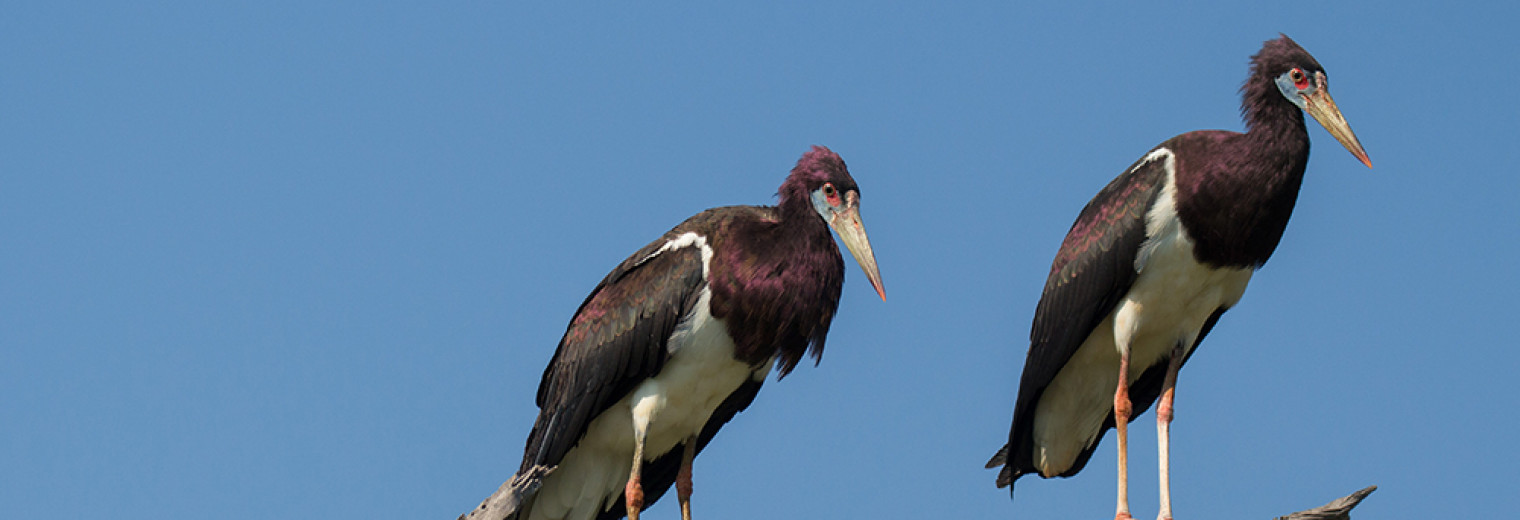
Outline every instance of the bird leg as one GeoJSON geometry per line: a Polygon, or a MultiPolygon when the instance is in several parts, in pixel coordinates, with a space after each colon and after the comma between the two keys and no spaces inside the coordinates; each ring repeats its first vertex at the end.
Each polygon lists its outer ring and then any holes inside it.
{"type": "Polygon", "coordinates": [[[1170,494],[1169,471],[1169,427],[1173,417],[1173,403],[1177,376],[1184,357],[1183,344],[1179,342],[1173,347],[1157,408],[1158,465],[1159,469],[1160,504],[1158,520],[1172,520],[1170,494]]]}
{"type": "Polygon", "coordinates": [[[697,438],[694,436],[686,440],[681,463],[676,482],[679,503],[683,520],[691,520],[690,503],[690,497],[692,493],[692,466],[697,442],[697,438]]]}
{"type": "Polygon", "coordinates": [[[638,520],[641,510],[644,505],[644,495],[640,478],[643,454],[646,438],[646,432],[641,428],[635,428],[635,443],[630,476],[625,487],[626,512],[628,520],[638,520]]]}
{"type": "Polygon", "coordinates": [[[1118,465],[1117,476],[1118,480],[1116,520],[1132,520],[1129,510],[1127,483],[1127,426],[1132,409],[1128,393],[1128,378],[1130,354],[1127,348],[1121,350],[1118,382],[1114,400],[1114,407],[1115,425],[1117,432],[1118,465]]]}

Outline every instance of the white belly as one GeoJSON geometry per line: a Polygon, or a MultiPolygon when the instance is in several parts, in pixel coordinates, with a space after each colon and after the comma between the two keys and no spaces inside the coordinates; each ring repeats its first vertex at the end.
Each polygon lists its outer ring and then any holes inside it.
{"type": "Polygon", "coordinates": [[[658,374],[635,389],[591,422],[584,437],[564,458],[538,491],[529,519],[550,519],[587,520],[611,506],[623,491],[631,469],[635,423],[648,425],[644,456],[646,462],[668,452],[679,443],[698,435],[718,405],[748,379],[761,380],[772,368],[769,362],[757,368],[733,359],[734,345],[723,322],[708,315],[710,292],[704,288],[694,315],[682,323],[669,344],[670,356],[658,374]]]}
{"type": "Polygon", "coordinates": [[[1067,471],[1080,453],[1095,441],[1103,423],[1112,413],[1117,382],[1120,350],[1128,348],[1131,358],[1127,381],[1134,382],[1146,369],[1161,361],[1177,343],[1190,350],[1206,319],[1219,308],[1233,306],[1241,298],[1253,271],[1247,268],[1213,268],[1196,262],[1192,254],[1193,244],[1175,215],[1172,186],[1168,186],[1147,218],[1148,239],[1137,262],[1138,278],[1124,298],[1087,338],[1046,389],[1036,409],[1033,427],[1034,461],[1043,476],[1053,476],[1067,471]]]}

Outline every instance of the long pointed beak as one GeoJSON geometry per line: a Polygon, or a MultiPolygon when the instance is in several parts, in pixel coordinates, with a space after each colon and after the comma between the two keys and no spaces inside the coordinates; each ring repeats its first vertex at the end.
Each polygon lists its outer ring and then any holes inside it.
{"type": "Polygon", "coordinates": [[[1372,167],[1370,159],[1331,97],[1326,87],[1321,81],[1320,88],[1313,94],[1306,97],[1305,110],[1316,120],[1336,139],[1358,159],[1368,167],[1372,167]]]}
{"type": "Polygon", "coordinates": [[[854,202],[853,197],[846,197],[851,203],[847,209],[835,213],[828,223],[840,237],[846,247],[867,276],[870,282],[880,297],[885,301],[885,294],[881,276],[868,238],[860,217],[859,208],[854,202]]]}

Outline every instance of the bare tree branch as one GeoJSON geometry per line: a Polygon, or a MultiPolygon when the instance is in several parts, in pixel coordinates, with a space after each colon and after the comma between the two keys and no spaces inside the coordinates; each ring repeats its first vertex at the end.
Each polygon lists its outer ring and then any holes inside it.
{"type": "MultiPolygon", "coordinates": [[[[545,466],[536,466],[523,474],[515,475],[472,511],[459,516],[457,520],[503,520],[515,517],[523,503],[532,499],[540,485],[553,469],[545,466]]],[[[1349,512],[1372,492],[1376,490],[1377,486],[1370,486],[1322,506],[1279,517],[1273,520],[1350,520],[1349,512]]]]}
{"type": "Polygon", "coordinates": [[[554,469],[546,466],[534,466],[524,473],[515,475],[502,485],[497,491],[487,498],[475,509],[459,516],[457,520],[502,520],[515,517],[521,505],[533,497],[544,480],[554,469]]]}
{"type": "Polygon", "coordinates": [[[1377,486],[1370,486],[1343,497],[1335,500],[1321,507],[1298,512],[1275,519],[1276,520],[1350,520],[1349,512],[1372,492],[1376,490],[1377,486]]]}

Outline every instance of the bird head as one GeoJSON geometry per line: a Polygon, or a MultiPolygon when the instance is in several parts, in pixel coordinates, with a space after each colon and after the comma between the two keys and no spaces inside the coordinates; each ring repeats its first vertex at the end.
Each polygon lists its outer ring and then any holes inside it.
{"type": "Polygon", "coordinates": [[[1370,159],[1329,93],[1327,75],[1318,62],[1305,50],[1283,34],[1279,39],[1267,42],[1255,59],[1258,74],[1265,74],[1273,78],[1279,92],[1289,101],[1314,118],[1338,141],[1359,160],[1370,168],[1370,159]]]}
{"type": "Polygon", "coordinates": [[[841,158],[826,147],[815,146],[802,157],[793,170],[788,182],[799,182],[814,210],[838,235],[866,275],[879,296],[885,301],[884,288],[874,254],[860,216],[860,191],[841,158]]]}

